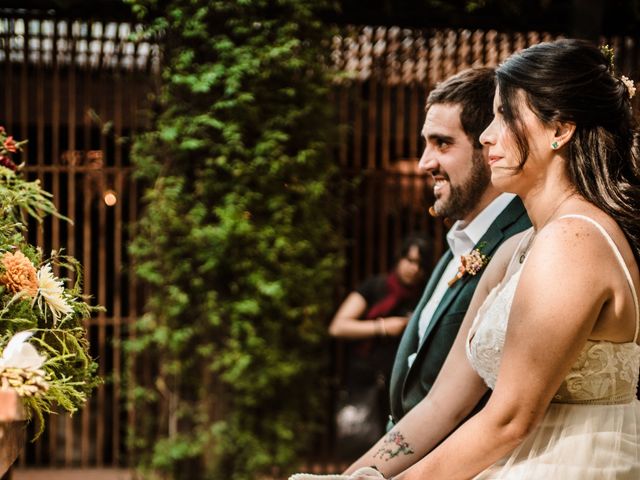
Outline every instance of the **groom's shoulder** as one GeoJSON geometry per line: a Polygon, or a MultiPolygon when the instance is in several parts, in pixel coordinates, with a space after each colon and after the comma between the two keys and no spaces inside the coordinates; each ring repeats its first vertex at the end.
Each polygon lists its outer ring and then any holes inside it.
{"type": "Polygon", "coordinates": [[[531,223],[523,203],[520,198],[516,196],[509,203],[495,219],[492,226],[496,226],[504,231],[509,231],[512,235],[530,227],[531,223]]]}

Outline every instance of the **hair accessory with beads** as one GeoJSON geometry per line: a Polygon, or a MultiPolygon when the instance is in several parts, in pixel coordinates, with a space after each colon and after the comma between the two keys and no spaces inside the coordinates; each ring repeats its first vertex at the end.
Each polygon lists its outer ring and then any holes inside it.
{"type": "Polygon", "coordinates": [[[636,88],[634,84],[634,81],[623,75],[619,78],[626,87],[628,91],[629,97],[631,99],[633,98],[636,92],[636,88]]]}

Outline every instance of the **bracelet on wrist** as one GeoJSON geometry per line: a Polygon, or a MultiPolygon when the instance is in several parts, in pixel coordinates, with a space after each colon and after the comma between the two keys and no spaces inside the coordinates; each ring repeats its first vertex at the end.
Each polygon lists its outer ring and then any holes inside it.
{"type": "Polygon", "coordinates": [[[378,332],[379,336],[386,337],[387,333],[384,322],[384,318],[383,317],[379,317],[377,318],[377,322],[378,332]]]}

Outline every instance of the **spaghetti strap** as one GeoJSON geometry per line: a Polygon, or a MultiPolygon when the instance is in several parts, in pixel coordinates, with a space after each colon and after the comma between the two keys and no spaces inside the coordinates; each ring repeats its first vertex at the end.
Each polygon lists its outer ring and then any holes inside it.
{"type": "Polygon", "coordinates": [[[629,270],[618,247],[610,235],[601,224],[596,221],[592,218],[581,214],[568,214],[559,216],[557,220],[564,218],[578,218],[587,221],[595,226],[602,234],[606,239],[612,248],[624,272],[631,291],[636,312],[635,333],[633,342],[637,344],[638,336],[640,329],[640,308],[635,286],[629,270]]]}

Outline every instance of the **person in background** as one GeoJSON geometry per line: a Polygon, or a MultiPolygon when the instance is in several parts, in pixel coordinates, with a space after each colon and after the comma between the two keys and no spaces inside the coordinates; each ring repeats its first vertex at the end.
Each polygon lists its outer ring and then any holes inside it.
{"type": "Polygon", "coordinates": [[[338,441],[343,437],[339,450],[343,458],[361,454],[383,432],[387,421],[388,403],[388,381],[399,339],[420,297],[426,276],[429,256],[427,242],[419,236],[410,236],[403,242],[398,260],[391,272],[370,277],[348,295],[338,309],[329,327],[329,332],[332,337],[348,340],[346,373],[337,414],[338,441]]]}

